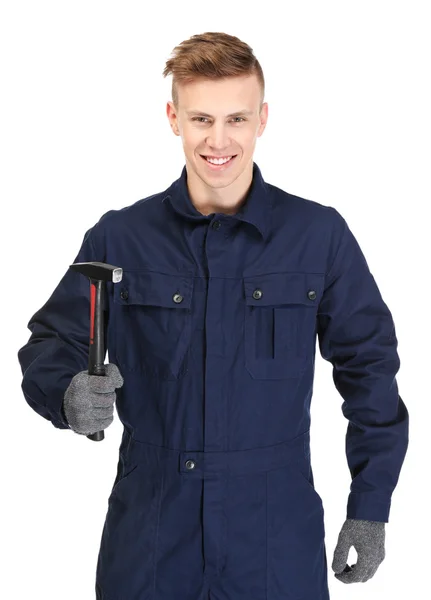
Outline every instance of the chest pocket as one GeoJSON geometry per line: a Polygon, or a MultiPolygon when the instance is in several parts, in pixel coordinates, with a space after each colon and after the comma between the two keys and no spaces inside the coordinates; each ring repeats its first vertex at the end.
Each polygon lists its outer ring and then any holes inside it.
{"type": "Polygon", "coordinates": [[[173,275],[157,272],[123,271],[122,281],[114,286],[115,326],[115,351],[119,367],[125,369],[142,373],[149,377],[165,379],[178,379],[187,372],[191,337],[191,308],[194,280],[193,276],[173,275]]]}
{"type": "Polygon", "coordinates": [[[244,327],[246,368],[254,379],[287,379],[297,377],[306,370],[315,350],[317,309],[323,291],[324,274],[289,272],[244,277],[245,309],[245,320],[244,327]]]}

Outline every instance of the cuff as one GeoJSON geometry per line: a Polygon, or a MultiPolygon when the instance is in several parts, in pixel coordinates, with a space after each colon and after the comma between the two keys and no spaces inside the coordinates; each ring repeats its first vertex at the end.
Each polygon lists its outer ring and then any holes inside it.
{"type": "Polygon", "coordinates": [[[52,418],[51,422],[54,426],[55,427],[61,429],[71,429],[71,428],[67,420],[64,410],[64,404],[62,403],[60,410],[60,415],[59,413],[58,418],[52,418]]]}
{"type": "Polygon", "coordinates": [[[347,504],[347,518],[374,521],[379,521],[388,522],[391,504],[391,499],[380,496],[373,492],[350,492],[347,504]]]}

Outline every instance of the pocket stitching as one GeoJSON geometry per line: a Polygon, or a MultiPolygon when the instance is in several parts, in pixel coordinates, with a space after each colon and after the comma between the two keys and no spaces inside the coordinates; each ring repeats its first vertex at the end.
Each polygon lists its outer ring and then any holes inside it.
{"type": "Polygon", "coordinates": [[[113,494],[117,491],[120,485],[127,479],[128,479],[131,474],[138,468],[139,464],[140,463],[135,463],[130,470],[129,470],[121,476],[119,480],[115,483],[111,491],[110,498],[112,498],[113,494]]]}
{"type": "MultiPolygon", "coordinates": [[[[173,360],[164,364],[151,363],[151,353],[147,354],[137,346],[133,347],[135,351],[132,362],[126,348],[122,354],[121,350],[127,344],[120,324],[122,319],[130,319],[125,313],[122,317],[121,311],[128,308],[127,301],[120,300],[119,289],[114,299],[117,304],[115,327],[115,351],[117,362],[121,368],[130,372],[140,373],[151,378],[174,380],[183,377],[188,371],[188,361],[191,347],[192,327],[192,315],[191,306],[194,287],[194,278],[190,276],[171,275],[173,283],[172,289],[177,289],[179,280],[183,280],[185,289],[184,294],[186,305],[179,304],[168,307],[164,304],[150,304],[145,301],[144,292],[142,295],[143,301],[135,302],[129,306],[143,311],[141,319],[145,314],[146,307],[150,306],[161,311],[176,310],[181,310],[183,313],[175,313],[184,323],[182,328],[179,324],[180,335],[171,341],[173,345],[179,336],[183,344],[183,350],[180,356],[176,358],[175,364],[180,365],[174,368],[173,360]]],[[[155,273],[154,282],[158,285],[157,275],[169,277],[169,274],[153,272],[147,272],[149,281],[151,281],[151,273],[155,273]]],[[[124,327],[127,330],[133,326],[130,322],[126,321],[124,327]]],[[[172,346],[173,350],[171,354],[175,355],[178,345],[172,346]]],[[[131,273],[131,277],[135,277],[137,273],[131,273]]],[[[140,281],[136,280],[134,286],[140,281]]],[[[161,291],[158,297],[162,297],[161,291]]],[[[141,321],[141,327],[145,326],[141,321]]]]}
{"type": "Polygon", "coordinates": [[[317,309],[322,289],[323,281],[321,274],[311,273],[297,273],[287,272],[256,276],[248,276],[243,278],[243,288],[245,296],[244,317],[245,365],[247,370],[254,379],[297,379],[307,370],[311,351],[304,335],[310,331],[311,317],[306,313],[298,313],[310,309],[316,318],[317,309]],[[258,332],[256,322],[256,309],[271,310],[275,325],[273,330],[272,351],[274,355],[280,336],[286,335],[291,331],[293,345],[284,346],[282,355],[277,358],[270,357],[266,358],[256,358],[256,348],[258,332]],[[275,290],[270,305],[264,289],[262,298],[266,300],[259,306],[260,300],[251,298],[250,294],[253,287],[259,287],[259,279],[264,281],[267,277],[269,290],[275,290]],[[307,281],[317,290],[318,297],[314,301],[306,298],[307,281]],[[285,322],[282,330],[276,331],[277,323],[283,317],[285,322]],[[288,297],[289,290],[288,283],[290,275],[292,283],[292,297],[288,297]],[[279,298],[280,288],[287,297],[279,298]],[[304,292],[304,298],[300,296],[299,285],[304,292]],[[283,281],[283,286],[277,286],[277,281],[283,281]],[[294,305],[298,305],[297,309],[290,308],[294,305]]]}

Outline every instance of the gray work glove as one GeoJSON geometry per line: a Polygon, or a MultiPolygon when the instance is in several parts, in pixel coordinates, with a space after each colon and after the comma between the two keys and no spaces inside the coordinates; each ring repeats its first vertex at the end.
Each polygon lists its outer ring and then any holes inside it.
{"type": "Polygon", "coordinates": [[[344,523],[340,532],[337,545],[334,552],[334,556],[332,566],[336,578],[344,583],[364,582],[373,577],[379,566],[385,557],[385,522],[372,521],[351,519],[347,519],[344,523]],[[357,553],[357,563],[350,567],[346,565],[350,547],[353,545],[357,553]]]}
{"type": "Polygon", "coordinates": [[[106,429],[113,421],[114,404],[116,399],[115,388],[121,387],[124,382],[116,364],[110,363],[105,365],[106,376],[89,375],[87,371],[82,371],[73,377],[65,393],[63,403],[64,414],[72,430],[79,434],[86,435],[106,429]]]}

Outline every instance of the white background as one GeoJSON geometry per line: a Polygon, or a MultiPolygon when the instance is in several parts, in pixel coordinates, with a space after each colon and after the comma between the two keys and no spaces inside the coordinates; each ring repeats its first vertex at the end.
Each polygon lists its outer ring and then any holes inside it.
{"type": "MultiPolygon", "coordinates": [[[[399,390],[410,412],[410,443],[386,528],[386,558],[371,581],[346,585],[334,579],[330,566],[337,537],[344,519],[350,479],[343,447],[347,423],[341,412],[342,399],[333,385],[331,365],[318,355],[312,411],[312,459],[316,488],[324,500],[330,600],[425,598],[429,590],[429,446],[430,394],[429,382],[430,246],[429,226],[430,180],[430,23],[428,2],[270,2],[160,2],[153,5],[138,1],[3,2],[0,17],[1,93],[1,167],[2,321],[1,516],[1,560],[0,597],[10,600],[29,598],[93,600],[96,562],[108,498],[115,474],[121,429],[117,416],[102,443],[94,443],[69,431],[59,431],[29,408],[22,394],[18,350],[28,339],[27,320],[43,305],[78,252],[84,233],[109,209],[120,208],[162,190],[180,176],[184,161],[180,138],[173,135],[165,113],[172,79],[161,74],[174,46],[198,32],[225,31],[249,43],[264,69],[269,116],[267,128],[258,140],[254,157],[266,181],[287,191],[334,207],[344,216],[358,240],[395,321],[400,353],[399,390]]],[[[352,548],[349,563],[355,562],[356,554],[352,548]]]]}

